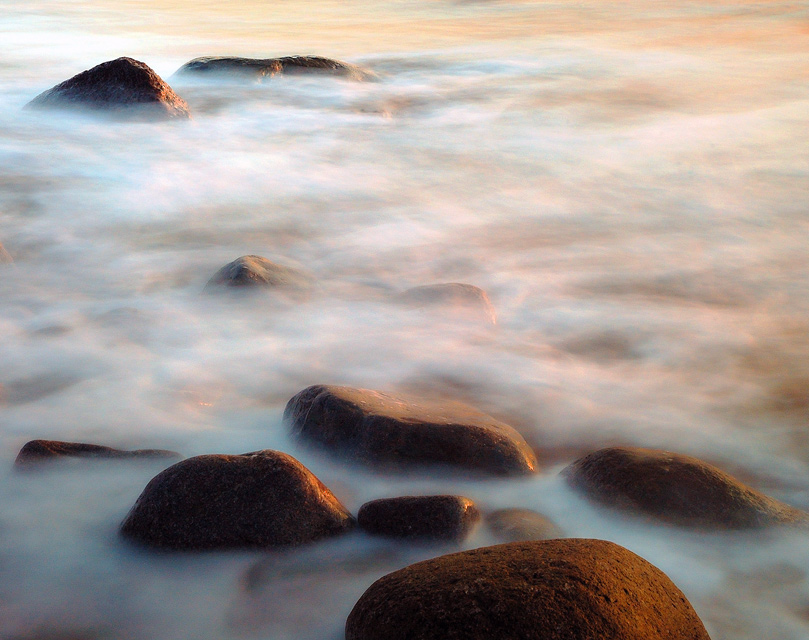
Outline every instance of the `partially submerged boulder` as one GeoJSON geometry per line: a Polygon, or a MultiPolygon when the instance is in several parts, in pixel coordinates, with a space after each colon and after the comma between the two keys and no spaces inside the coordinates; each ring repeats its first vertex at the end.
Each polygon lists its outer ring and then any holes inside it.
{"type": "Polygon", "coordinates": [[[461,496],[451,495],[435,495],[431,496],[408,496],[374,500],[361,506],[357,517],[359,526],[370,534],[398,538],[411,538],[427,540],[440,540],[461,541],[469,535],[480,519],[480,513],[472,500],[461,496]]]}
{"type": "Polygon", "coordinates": [[[32,440],[23,446],[16,457],[15,464],[16,469],[29,469],[47,462],[51,462],[63,459],[84,459],[145,460],[152,459],[161,460],[178,458],[182,457],[178,452],[159,449],[124,450],[93,444],[45,440],[32,440]]]}
{"type": "Polygon", "coordinates": [[[809,524],[809,514],[778,501],[751,488],[719,469],[699,459],[666,451],[640,448],[610,447],[593,452],[572,463],[562,472],[570,485],[597,502],[654,518],[670,524],[703,528],[734,529],[756,528],[774,524],[809,524]]]}
{"type": "Polygon", "coordinates": [[[263,257],[255,255],[247,255],[238,258],[220,268],[210,279],[205,287],[205,293],[214,293],[224,288],[241,289],[264,289],[271,290],[296,297],[307,296],[312,286],[312,281],[310,277],[298,270],[275,263],[263,257]]]}
{"type": "Polygon", "coordinates": [[[145,63],[126,57],[122,57],[98,65],[59,84],[41,94],[28,103],[27,108],[79,108],[106,112],[117,116],[129,118],[189,118],[190,114],[186,103],[145,63]]]}
{"type": "Polygon", "coordinates": [[[506,508],[487,514],[485,520],[490,529],[500,538],[507,541],[519,541],[540,540],[558,538],[563,535],[561,530],[555,523],[545,516],[535,511],[521,508],[506,508]]]}
{"type": "Polygon", "coordinates": [[[639,640],[710,640],[705,628],[685,596],[664,573],[639,556],[609,541],[584,539],[561,539],[512,543],[452,554],[421,562],[382,577],[368,588],[346,619],[345,640],[585,640],[602,639],[639,640]]]}
{"type": "Polygon", "coordinates": [[[227,74],[244,76],[259,80],[281,74],[285,75],[316,74],[337,76],[352,80],[361,81],[374,80],[378,78],[374,72],[359,66],[328,58],[316,56],[286,56],[277,58],[265,58],[261,59],[237,57],[201,57],[191,60],[178,70],[177,74],[227,74]]]}
{"type": "Polygon", "coordinates": [[[13,263],[13,258],[6,250],[0,242],[0,264],[8,264],[13,263]]]}
{"type": "Polygon", "coordinates": [[[405,395],[391,395],[371,390],[337,386],[315,385],[302,390],[287,403],[284,415],[293,432],[301,437],[369,464],[395,466],[418,464],[443,464],[498,475],[521,475],[535,472],[537,464],[533,451],[518,432],[511,427],[465,404],[454,402],[436,403],[405,395]]]}
{"type": "Polygon", "coordinates": [[[459,317],[481,322],[485,324],[496,324],[496,312],[486,292],[477,286],[463,283],[440,283],[415,287],[404,291],[394,296],[394,302],[416,309],[434,312],[450,313],[459,317]]]}
{"type": "Polygon", "coordinates": [[[284,453],[266,450],[240,455],[205,455],[187,459],[168,468],[150,481],[121,525],[120,532],[125,537],[149,547],[182,550],[292,546],[344,533],[354,526],[354,518],[324,484],[296,459],[284,453]]]}

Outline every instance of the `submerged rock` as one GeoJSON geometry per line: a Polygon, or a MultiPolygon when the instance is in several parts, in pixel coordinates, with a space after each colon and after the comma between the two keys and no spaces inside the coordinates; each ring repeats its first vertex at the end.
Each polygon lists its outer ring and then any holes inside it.
{"type": "Polygon", "coordinates": [[[93,444],[43,440],[33,440],[25,444],[19,452],[15,461],[16,469],[27,469],[45,462],[51,462],[59,459],[72,458],[95,459],[161,459],[182,458],[178,452],[157,449],[123,450],[93,444]]]}
{"type": "Polygon", "coordinates": [[[6,250],[0,242],[0,264],[8,264],[13,263],[13,258],[6,250]]]}
{"type": "Polygon", "coordinates": [[[27,108],[54,108],[75,107],[107,112],[119,116],[131,118],[189,118],[190,114],[187,105],[152,69],[142,62],[126,57],[122,57],[98,65],[59,84],[38,96],[28,103],[27,108]]]}
{"type": "Polygon", "coordinates": [[[219,269],[206,284],[205,293],[212,293],[225,288],[266,288],[293,295],[297,297],[307,295],[312,287],[312,281],[309,276],[297,270],[274,263],[260,256],[254,255],[247,255],[236,259],[219,269]]]}
{"type": "Polygon", "coordinates": [[[528,509],[516,508],[508,508],[499,510],[488,514],[485,519],[488,526],[500,538],[509,541],[522,541],[552,539],[561,537],[563,533],[556,524],[542,514],[528,509]]]}
{"type": "Polygon", "coordinates": [[[375,500],[362,505],[358,513],[358,523],[361,528],[372,534],[390,537],[461,541],[468,536],[480,519],[480,513],[472,500],[461,496],[449,495],[437,495],[433,496],[409,496],[375,500]]]}
{"type": "Polygon", "coordinates": [[[486,292],[482,289],[474,285],[459,283],[444,283],[420,286],[406,290],[394,297],[394,301],[412,308],[442,312],[449,312],[460,317],[489,324],[496,324],[496,312],[486,292]]]}
{"type": "Polygon", "coordinates": [[[583,539],[559,539],[546,541],[518,542],[442,556],[406,567],[377,580],[356,603],[346,622],[345,640],[492,640],[592,640],[597,638],[628,640],[709,640],[708,632],[684,595],[664,573],[639,556],[609,541],[583,539]]]}
{"type": "Polygon", "coordinates": [[[370,464],[410,465],[415,464],[444,464],[499,475],[513,475],[534,473],[537,465],[534,453],[519,433],[511,427],[469,406],[456,402],[433,403],[409,396],[391,395],[370,390],[336,386],[315,385],[301,391],[288,402],[283,416],[297,435],[370,464]]]}
{"type": "Polygon", "coordinates": [[[574,462],[562,472],[571,486],[597,502],[652,517],[668,523],[690,527],[736,529],[755,528],[773,524],[809,524],[809,514],[773,499],[749,487],[723,471],[699,459],[666,451],[638,448],[613,447],[595,451],[574,462]]]}
{"type": "Polygon", "coordinates": [[[354,526],[354,518],[324,484],[296,459],[281,452],[266,450],[242,455],[202,455],[182,461],[165,470],[150,481],[123,522],[120,531],[123,536],[150,547],[195,550],[225,548],[272,547],[297,545],[346,532],[354,526]]]}
{"type": "Polygon", "coordinates": [[[211,74],[215,73],[247,76],[251,78],[260,80],[280,74],[320,74],[338,76],[357,81],[376,80],[377,76],[374,72],[359,66],[319,56],[287,56],[285,57],[260,59],[237,57],[202,57],[191,60],[178,70],[177,74],[211,74]]]}

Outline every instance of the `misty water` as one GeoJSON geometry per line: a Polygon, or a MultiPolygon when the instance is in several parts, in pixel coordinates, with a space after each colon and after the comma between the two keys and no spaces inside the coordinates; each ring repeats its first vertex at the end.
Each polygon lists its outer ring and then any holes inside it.
{"type": "Polygon", "coordinates": [[[12,472],[15,454],[28,439],[45,438],[132,448],[169,448],[190,455],[278,449],[298,457],[354,512],[370,498],[456,492],[474,499],[485,513],[501,507],[528,507],[550,516],[568,536],[604,538],[628,547],[665,571],[689,598],[714,640],[809,639],[809,547],[806,532],[708,533],[661,526],[593,506],[570,491],[556,473],[580,454],[611,443],[662,448],[704,458],[786,503],[809,509],[809,29],[809,10],[804,3],[768,2],[469,2],[445,0],[360,2],[1,1],[0,6],[0,240],[15,261],[0,267],[0,638],[34,638],[59,633],[125,639],[341,638],[346,614],[373,579],[420,558],[499,542],[485,526],[459,547],[409,547],[355,535],[288,553],[151,554],[120,541],[116,528],[160,464],[64,465],[31,475],[12,472]],[[281,415],[289,397],[315,383],[341,384],[466,401],[514,426],[541,453],[542,473],[527,480],[484,479],[437,472],[376,473],[308,448],[290,437],[281,415]],[[149,64],[189,103],[193,120],[123,124],[76,113],[23,111],[34,96],[83,70],[125,54],[149,64]],[[372,84],[327,77],[277,77],[263,83],[171,77],[184,62],[201,55],[279,56],[320,54],[367,66],[382,78],[372,84]],[[202,296],[202,289],[219,266],[249,253],[312,273],[317,286],[308,301],[202,296]],[[391,293],[439,282],[466,282],[486,289],[499,315],[495,326],[414,312],[387,303],[391,293]]]}

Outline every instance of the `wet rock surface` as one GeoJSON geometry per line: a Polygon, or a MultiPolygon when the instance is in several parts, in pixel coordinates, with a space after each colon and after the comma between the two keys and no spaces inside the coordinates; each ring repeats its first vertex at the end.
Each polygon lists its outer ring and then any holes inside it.
{"type": "Polygon", "coordinates": [[[562,537],[563,533],[559,527],[547,517],[535,511],[519,508],[509,508],[492,512],[486,516],[485,521],[488,526],[497,536],[505,541],[519,541],[542,540],[562,537]]]}
{"type": "Polygon", "coordinates": [[[587,539],[561,539],[544,541],[518,542],[448,555],[412,565],[380,578],[362,595],[346,621],[345,640],[435,640],[451,639],[590,640],[596,638],[619,638],[623,640],[709,640],[706,630],[685,596],[664,573],[639,556],[611,542],[587,539]]]}
{"type": "Polygon", "coordinates": [[[789,506],[751,488],[719,469],[699,459],[666,451],[638,448],[611,447],[595,451],[574,462],[562,472],[570,485],[590,498],[606,505],[645,515],[667,523],[702,528],[731,529],[756,528],[774,524],[795,524],[806,525],[809,521],[809,514],[789,506]]]}
{"type": "Polygon", "coordinates": [[[355,522],[352,516],[327,487],[296,459],[281,452],[267,450],[241,455],[205,455],[187,459],[165,470],[150,481],[123,522],[120,531],[123,536],[144,545],[157,548],[198,550],[211,549],[290,546],[344,533],[353,528],[355,522]]]}
{"type": "Polygon", "coordinates": [[[371,534],[397,538],[407,538],[427,540],[445,540],[460,541],[468,536],[480,519],[480,512],[472,500],[461,496],[449,495],[437,495],[435,496],[408,496],[375,500],[364,504],[359,510],[357,519],[360,527],[371,534]]]}
{"type": "Polygon", "coordinates": [[[93,444],[44,440],[34,440],[28,442],[22,447],[15,460],[15,468],[20,469],[30,469],[43,464],[65,459],[150,460],[163,460],[178,459],[182,457],[179,453],[167,450],[157,449],[124,450],[93,444]]]}
{"type": "Polygon", "coordinates": [[[226,289],[267,289],[298,297],[307,295],[312,287],[312,280],[308,275],[298,270],[275,263],[263,257],[255,255],[247,255],[238,258],[219,269],[211,278],[206,285],[204,290],[207,294],[226,289]]]}
{"type": "Polygon", "coordinates": [[[98,65],[71,78],[44,92],[28,103],[27,108],[80,108],[107,112],[124,118],[147,119],[172,118],[189,118],[190,114],[186,103],[145,63],[126,57],[122,57],[98,65]]]}
{"type": "Polygon", "coordinates": [[[237,57],[202,57],[191,60],[178,70],[177,74],[223,74],[238,75],[260,80],[281,74],[286,75],[312,74],[331,75],[358,81],[376,80],[377,76],[374,72],[359,66],[319,56],[284,56],[286,57],[260,59],[237,57]]]}
{"type": "Polygon", "coordinates": [[[306,388],[291,399],[286,406],[284,418],[295,434],[305,439],[363,462],[393,468],[418,464],[441,464],[497,475],[514,475],[529,474],[536,471],[536,459],[533,452],[519,433],[509,426],[467,405],[455,402],[429,402],[411,396],[391,395],[370,390],[336,386],[317,385],[306,388]]]}
{"type": "Polygon", "coordinates": [[[458,317],[487,324],[496,324],[496,312],[486,292],[477,286],[461,283],[442,283],[415,287],[396,295],[393,301],[411,308],[437,312],[449,313],[458,317]]]}

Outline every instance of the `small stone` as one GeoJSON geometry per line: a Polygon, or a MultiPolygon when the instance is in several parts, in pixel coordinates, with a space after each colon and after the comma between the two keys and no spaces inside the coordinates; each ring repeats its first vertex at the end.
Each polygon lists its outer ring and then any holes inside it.
{"type": "Polygon", "coordinates": [[[584,539],[561,539],[512,543],[447,555],[421,562],[382,577],[370,586],[347,616],[345,640],[583,640],[606,639],[635,640],[710,640],[705,628],[685,596],[664,573],[639,556],[609,541],[584,539]]]}
{"type": "Polygon", "coordinates": [[[440,312],[448,312],[456,316],[474,321],[492,325],[496,324],[496,312],[486,292],[482,289],[474,285],[459,283],[444,283],[414,287],[394,296],[394,301],[412,308],[440,312]]]}
{"type": "Polygon", "coordinates": [[[252,255],[247,255],[236,259],[219,269],[207,283],[205,289],[205,293],[212,293],[223,288],[237,288],[241,289],[252,288],[260,289],[264,288],[298,296],[308,295],[312,285],[311,277],[297,270],[274,263],[260,256],[252,255]]]}
{"type": "Polygon", "coordinates": [[[492,512],[486,516],[485,521],[492,531],[500,538],[507,541],[522,541],[551,539],[562,537],[563,533],[550,519],[535,511],[519,508],[509,508],[492,512]]]}
{"type": "Polygon", "coordinates": [[[0,264],[10,264],[14,262],[12,257],[3,246],[0,242],[0,264]]]}
{"type": "Polygon", "coordinates": [[[182,458],[178,452],[157,449],[123,450],[93,444],[43,440],[32,440],[23,446],[17,456],[15,463],[16,469],[27,469],[45,463],[67,458],[94,459],[113,459],[120,460],[132,459],[137,460],[182,458]]]}
{"type": "Polygon", "coordinates": [[[254,79],[261,80],[281,74],[286,75],[311,74],[332,75],[358,81],[377,80],[377,76],[374,72],[356,65],[318,56],[285,56],[287,57],[259,59],[236,57],[202,57],[191,60],[178,70],[178,74],[200,73],[209,74],[215,73],[247,76],[254,79]]]}
{"type": "Polygon", "coordinates": [[[519,433],[511,427],[467,405],[455,402],[436,403],[405,395],[392,395],[370,390],[336,386],[316,385],[303,390],[289,400],[283,417],[296,435],[371,465],[406,466],[416,464],[441,464],[498,475],[518,475],[534,473],[537,465],[534,453],[519,433]]]}
{"type": "Polygon", "coordinates": [[[409,496],[375,500],[362,505],[358,513],[358,522],[360,527],[371,534],[398,538],[409,538],[460,541],[468,536],[480,519],[480,513],[472,500],[461,496],[449,495],[437,495],[435,496],[409,496]]]}
{"type": "Polygon", "coordinates": [[[666,451],[638,448],[611,447],[599,450],[584,456],[567,467],[562,473],[572,487],[599,503],[651,517],[670,524],[700,528],[733,529],[757,528],[775,524],[808,524],[809,514],[773,499],[749,487],[723,471],[699,459],[666,451]]]}
{"type": "Polygon", "coordinates": [[[190,114],[186,103],[152,69],[142,62],[126,57],[122,57],[98,65],[63,82],[34,98],[26,107],[35,108],[53,108],[74,107],[108,112],[125,118],[189,118],[190,114]]]}
{"type": "Polygon", "coordinates": [[[353,517],[324,484],[296,459],[284,453],[267,450],[241,455],[206,455],[190,458],[169,467],[150,481],[123,522],[120,531],[124,537],[150,547],[179,550],[193,550],[239,548],[267,548],[297,545],[346,532],[355,526],[353,517]]]}

